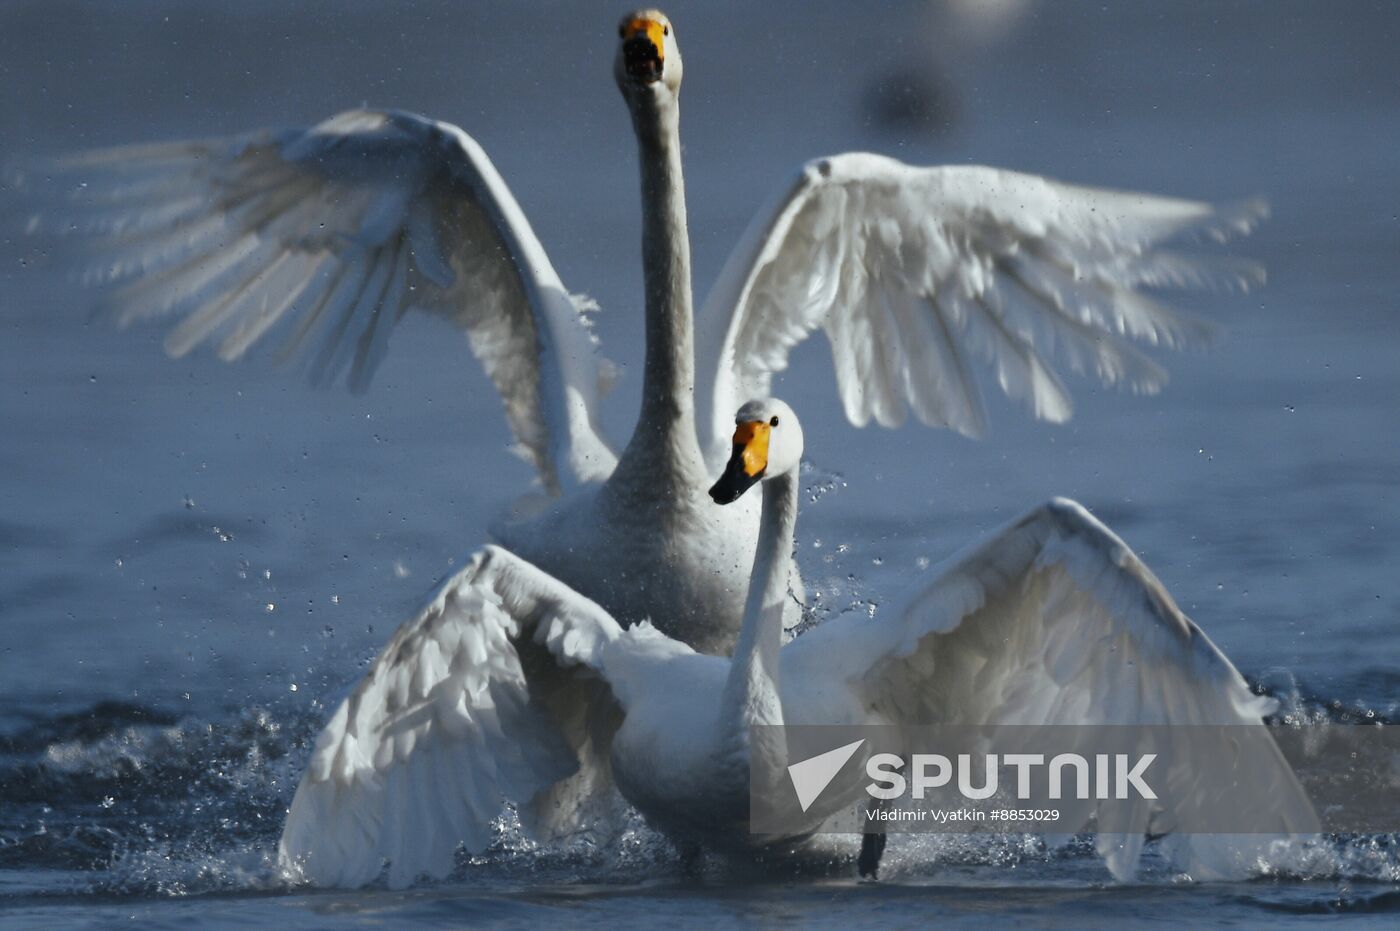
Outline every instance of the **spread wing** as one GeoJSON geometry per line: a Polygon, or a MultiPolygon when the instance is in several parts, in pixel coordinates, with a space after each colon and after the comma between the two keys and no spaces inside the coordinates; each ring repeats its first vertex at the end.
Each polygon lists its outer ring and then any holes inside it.
{"type": "MultiPolygon", "coordinates": [[[[1278,835],[1234,836],[1184,833],[1170,838],[1182,867],[1198,878],[1230,875],[1277,838],[1317,832],[1319,823],[1308,799],[1261,721],[1274,707],[1274,700],[1253,694],[1229,660],[1179,608],[1157,578],[1118,537],[1076,503],[1059,498],[1016,521],[976,547],[932,571],[934,578],[872,620],[847,617],[819,626],[791,643],[793,674],[815,681],[845,682],[865,706],[895,724],[956,724],[1255,725],[1194,730],[1190,756],[1176,759],[1160,793],[1161,811],[1140,810],[1136,832],[1099,835],[1099,848],[1116,877],[1133,875],[1146,832],[1164,833],[1200,795],[1190,759],[1248,758],[1258,790],[1240,804],[1254,805],[1253,823],[1274,826],[1278,835]]],[[[1092,801],[1076,810],[1066,807],[1062,823],[1070,834],[1091,828],[1092,801]]]]}
{"type": "Polygon", "coordinates": [[[459,128],[407,113],[353,110],[308,129],[257,133],[235,138],[114,149],[79,155],[19,176],[16,190],[31,206],[30,232],[92,235],[101,260],[88,277],[114,285],[108,301],[122,324],[162,316],[177,320],[164,345],[176,357],[209,343],[223,360],[235,360],[280,328],[283,356],[302,356],[316,381],[333,381],[344,373],[354,389],[364,389],[384,355],[395,323],[411,308],[444,317],[460,328],[503,398],[506,416],[523,455],[537,467],[546,486],[605,478],[616,461],[595,425],[601,363],[582,311],[583,303],[566,292],[519,206],[481,147],[459,128]]]}
{"type": "Polygon", "coordinates": [[[325,725],[291,806],[279,847],[279,861],[288,874],[323,885],[358,886],[376,879],[388,860],[390,885],[401,888],[424,874],[441,878],[451,870],[458,845],[478,853],[491,843],[491,825],[509,801],[518,805],[523,825],[537,835],[558,836],[585,824],[594,825],[602,807],[611,807],[612,782],[606,758],[617,720],[606,685],[594,673],[603,649],[621,630],[600,607],[509,552],[490,545],[443,585],[421,614],[398,629],[363,679],[325,725]]]}
{"type": "Polygon", "coordinates": [[[872,154],[850,153],[810,162],[783,196],[758,215],[730,257],[702,311],[702,353],[709,370],[712,438],[727,436],[731,412],[748,398],[768,396],[771,375],[785,369],[791,348],[819,328],[830,340],[839,394],[852,424],[900,425],[910,409],[921,422],[975,436],[984,433],[987,418],[974,370],[979,360],[988,364],[1000,389],[1026,404],[1036,416],[1056,422],[1069,418],[1072,402],[1051,361],[1142,392],[1155,392],[1166,382],[1166,371],[1132,345],[1132,341],[1175,347],[1207,340],[1213,327],[1160,303],[1140,290],[1142,286],[1248,285],[1262,276],[1250,263],[1172,253],[1158,248],[1164,240],[1192,232],[1244,232],[1265,211],[1262,202],[1222,211],[1202,203],[1072,186],[1025,174],[976,166],[922,168],[872,154]]]}

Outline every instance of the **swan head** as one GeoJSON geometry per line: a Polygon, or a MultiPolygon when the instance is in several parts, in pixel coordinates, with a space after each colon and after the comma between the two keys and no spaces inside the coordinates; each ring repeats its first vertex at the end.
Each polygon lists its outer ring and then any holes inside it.
{"type": "Polygon", "coordinates": [[[749,401],[740,408],[736,415],[736,425],[731,456],[723,473],[708,493],[717,504],[730,504],[756,483],[792,473],[798,469],[804,446],[803,432],[800,423],[790,407],[780,400],[770,398],[749,401]]]}
{"type": "Polygon", "coordinates": [[[627,99],[655,97],[668,93],[673,96],[679,91],[682,74],[682,63],[673,28],[667,16],[656,9],[641,9],[623,16],[618,28],[619,44],[615,64],[615,78],[627,99]]]}

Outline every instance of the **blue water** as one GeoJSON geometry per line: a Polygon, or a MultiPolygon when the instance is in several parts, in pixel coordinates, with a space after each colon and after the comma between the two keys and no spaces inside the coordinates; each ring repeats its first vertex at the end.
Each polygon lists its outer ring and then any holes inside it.
{"type": "MultiPolygon", "coordinates": [[[[992,920],[1071,927],[1128,921],[1275,925],[1311,916],[1392,925],[1400,908],[1400,857],[1388,838],[1349,839],[1284,874],[1233,885],[1188,884],[1151,860],[1140,883],[1116,886],[1086,849],[1048,855],[1035,841],[893,841],[884,883],[704,864],[697,875],[640,825],[620,851],[537,851],[512,836],[446,883],[413,890],[318,893],[279,887],[266,860],[324,708],[437,580],[481,543],[486,522],[530,481],[511,454],[496,398],[457,338],[426,322],[406,324],[368,395],[313,390],[261,358],[236,367],[161,355],[158,329],[118,333],[87,315],[94,296],[65,281],[72,259],[10,232],[0,236],[0,919],[6,926],[143,922],[152,925],[486,923],[983,924],[992,920]]],[[[1234,250],[1268,264],[1270,284],[1254,294],[1192,296],[1191,306],[1225,323],[1230,337],[1212,352],[1167,358],[1175,381],[1161,397],[1137,398],[1076,381],[1077,417],[1063,428],[1037,424],[997,401],[992,435],[981,443],[916,428],[854,431],[839,416],[825,348],[814,340],[777,386],[804,416],[814,486],[835,486],[801,516],[799,557],[825,612],[863,610],[892,593],[921,558],[936,559],[1053,493],[1078,497],[1123,534],[1246,674],[1318,719],[1399,714],[1400,419],[1400,193],[1394,153],[1400,149],[1400,8],[1381,3],[1011,3],[1006,22],[972,22],[939,5],[670,3],[687,61],[683,124],[698,286],[702,293],[755,206],[804,158],[861,147],[919,162],[984,162],[1093,183],[1221,200],[1267,194],[1275,216],[1234,250]]],[[[464,125],[496,159],[568,285],[599,298],[604,348],[624,372],[606,424],[624,438],[637,404],[641,331],[634,144],[609,71],[618,12],[613,5],[329,4],[142,2],[113,6],[23,1],[0,6],[0,155],[5,161],[90,146],[308,123],[360,102],[419,110],[464,125]]]]}

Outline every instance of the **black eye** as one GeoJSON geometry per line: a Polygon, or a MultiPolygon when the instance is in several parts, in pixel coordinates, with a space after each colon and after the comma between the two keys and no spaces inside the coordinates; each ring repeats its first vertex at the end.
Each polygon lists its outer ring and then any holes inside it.
{"type": "Polygon", "coordinates": [[[774,415],[770,421],[770,426],[774,427],[778,426],[779,422],[778,416],[774,415]]]}
{"type": "Polygon", "coordinates": [[[663,35],[668,36],[670,31],[669,29],[669,25],[663,26],[663,35]]]}
{"type": "Polygon", "coordinates": [[[619,38],[625,38],[626,33],[626,29],[624,25],[619,25],[618,32],[619,38]]]}

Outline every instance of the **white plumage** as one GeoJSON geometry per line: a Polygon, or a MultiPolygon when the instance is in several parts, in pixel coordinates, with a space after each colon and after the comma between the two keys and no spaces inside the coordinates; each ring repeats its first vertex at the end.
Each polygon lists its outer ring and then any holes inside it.
{"type": "Polygon", "coordinates": [[[851,423],[899,426],[910,409],[922,423],[980,437],[987,419],[975,376],[977,360],[989,363],[998,386],[1041,418],[1060,423],[1071,415],[1071,398],[1049,360],[1059,355],[1074,372],[1154,393],[1167,381],[1164,369],[1130,345],[1132,340],[1176,348],[1208,341],[1215,326],[1155,301],[1136,288],[1209,285],[1249,287],[1263,272],[1249,263],[1175,254],[1158,248],[1163,241],[1190,233],[1244,233],[1267,211],[1260,201],[1221,211],[1201,203],[1072,186],[1014,172],[975,166],[918,168],[875,154],[850,153],[810,162],[776,203],[759,212],[706,301],[701,355],[713,357],[712,436],[722,440],[730,411],[744,399],[768,393],[772,374],[785,369],[789,350],[818,328],[830,339],[840,396],[851,423]]]}
{"type": "MultiPolygon", "coordinates": [[[[535,643],[546,649],[562,680],[586,673],[604,646],[622,631],[604,611],[532,566],[496,547],[487,547],[445,584],[418,617],[399,628],[368,674],[338,708],[319,736],[280,843],[287,856],[305,860],[307,875],[323,885],[359,886],[379,876],[386,858],[392,863],[390,882],[401,887],[421,874],[444,876],[460,843],[481,851],[492,839],[491,825],[507,801],[516,802],[530,827],[543,834],[559,831],[591,810],[583,797],[569,798],[569,811],[554,811],[556,785],[570,779],[581,787],[599,774],[579,771],[581,765],[601,765],[590,752],[591,729],[587,714],[572,722],[566,708],[552,715],[542,695],[533,703],[521,656],[535,643]]],[[[612,731],[603,725],[597,737],[605,750],[612,731]]]]}
{"type": "Polygon", "coordinates": [[[1166,373],[1130,342],[1175,346],[1203,339],[1211,327],[1153,301],[1139,287],[1251,282],[1259,274],[1252,266],[1170,254],[1160,244],[1183,233],[1244,231],[1263,208],[1256,204],[1221,212],[1206,204],[1074,187],[988,167],[915,168],[874,154],[845,154],[812,162],[741,240],[704,307],[698,368],[706,417],[695,417],[696,366],[678,104],[682,70],[675,28],[654,9],[625,16],[614,70],[640,144],[648,343],[642,414],[620,459],[597,428],[608,368],[598,356],[579,301],[570,297],[505,183],[477,143],[457,127],[405,113],[351,110],[309,129],[101,152],[65,160],[50,174],[22,174],[15,190],[34,199],[33,230],[97,233],[104,251],[96,277],[124,282],[110,294],[122,322],[170,314],[176,321],[166,347],[178,356],[210,343],[222,359],[236,359],[280,328],[284,354],[303,357],[315,377],[366,386],[400,318],[414,308],[455,323],[501,394],[509,426],[549,492],[575,491],[529,519],[492,528],[497,540],[605,606],[624,624],[654,616],[668,633],[704,650],[727,650],[736,633],[757,533],[756,510],[745,503],[717,514],[702,492],[706,461],[722,454],[728,415],[745,398],[764,394],[794,345],[819,328],[831,339],[838,391],[851,423],[895,425],[911,410],[920,421],[978,435],[986,426],[976,363],[1037,416],[1059,422],[1070,416],[1070,398],[1053,362],[1146,392],[1160,388],[1166,373]]]}
{"type": "MultiPolygon", "coordinates": [[[[851,614],[828,622],[779,647],[796,513],[801,430],[787,405],[767,400],[744,405],[739,422],[766,423],[778,417],[767,452],[759,546],[738,645],[732,659],[702,655],[644,623],[625,630],[596,604],[504,550],[490,546],[443,586],[423,613],[400,629],[322,733],[289,815],[279,854],[287,870],[322,884],[356,885],[369,881],[389,862],[391,886],[450,871],[458,842],[477,853],[489,844],[491,823],[508,801],[520,807],[523,825],[538,836],[607,828],[613,784],[655,826],[676,838],[725,850],[765,844],[787,847],[850,809],[861,796],[860,781],[826,792],[803,829],[781,839],[748,834],[749,766],[766,748],[748,740],[754,724],[1258,724],[1274,703],[1251,693],[1237,671],[1121,540],[1074,502],[1055,499],[936,568],[873,619],[851,614]],[[597,689],[583,705],[550,701],[561,677],[597,689]]],[[[1260,760],[1256,792],[1239,803],[1274,836],[1182,835],[1168,839],[1179,866],[1201,879],[1239,873],[1276,839],[1318,830],[1312,808],[1263,726],[1236,728],[1233,746],[1192,745],[1194,754],[1239,753],[1260,760]]],[[[1115,877],[1132,876],[1146,831],[1166,832],[1204,788],[1192,782],[1195,755],[1174,759],[1156,812],[1143,808],[1133,831],[1099,837],[1099,848],[1115,877]]],[[[1095,803],[1066,807],[1066,834],[1090,828],[1095,803]]]]}
{"type": "MultiPolygon", "coordinates": [[[[921,168],[859,152],[812,161],[748,229],[704,305],[699,357],[704,428],[695,419],[696,359],[679,127],[680,54],[673,26],[656,10],[624,17],[615,70],[640,146],[648,340],[642,417],[621,458],[596,426],[608,375],[578,300],[563,285],[505,183],[478,144],[459,128],[402,112],[351,110],[308,129],[88,153],[15,179],[15,192],[34,201],[30,232],[94,234],[104,251],[93,269],[121,323],[170,316],[167,350],[178,357],[206,344],[231,361],[280,331],[283,357],[301,357],[315,378],[366,387],[400,318],[417,309],[455,324],[501,395],[509,427],[550,493],[573,492],[533,519],[495,530],[514,552],[488,546],[397,634],[324,729],[292,806],[279,851],[285,867],[320,883],[358,886],[388,865],[392,886],[449,871],[458,844],[481,851],[507,802],[539,837],[609,829],[619,792],[663,831],[719,846],[744,845],[752,723],[1257,723],[1268,708],[1125,545],[1074,503],[1051,502],[944,565],[875,619],[839,618],[778,647],[802,589],[791,559],[800,432],[785,405],[766,401],[743,416],[778,412],[760,522],[751,497],[722,510],[705,498],[705,457],[722,451],[737,402],[766,392],[795,345],[820,328],[831,341],[838,392],[851,423],[897,425],[908,416],[977,436],[987,427],[977,365],[1041,419],[1066,420],[1072,405],[1056,364],[1143,392],[1160,389],[1166,372],[1131,343],[1176,347],[1209,338],[1211,326],[1154,301],[1142,287],[1246,286],[1260,277],[1254,266],[1166,252],[1173,237],[1244,232],[1264,210],[1257,202],[1221,212],[1205,204],[1084,188],[985,167],[921,168]],[[733,660],[694,652],[727,649],[740,634],[733,660]]],[[[1251,804],[1270,805],[1279,835],[1310,831],[1316,823],[1291,774],[1278,758],[1251,804]]],[[[1229,870],[1248,845],[1184,836],[1174,843],[1182,865],[1201,877],[1229,870]]],[[[1114,875],[1131,874],[1145,831],[1170,828],[1169,810],[1143,814],[1135,832],[1099,841],[1114,875]]]]}
{"type": "MultiPolygon", "coordinates": [[[[238,359],[278,324],[287,321],[282,356],[303,355],[315,381],[336,380],[344,371],[351,386],[362,391],[385,354],[392,329],[409,309],[441,315],[460,327],[505,402],[506,416],[522,450],[549,488],[605,478],[617,461],[593,423],[601,381],[598,360],[578,303],[565,291],[517,203],[480,146],[458,128],[406,113],[354,110],[307,129],[80,155],[57,163],[58,179],[74,183],[69,210],[53,210],[59,224],[106,235],[111,249],[95,272],[104,279],[129,280],[108,297],[121,323],[170,314],[179,318],[164,345],[176,357],[208,342],[225,361],[238,359]]],[[[36,231],[46,222],[42,213],[30,225],[36,231]]]]}

